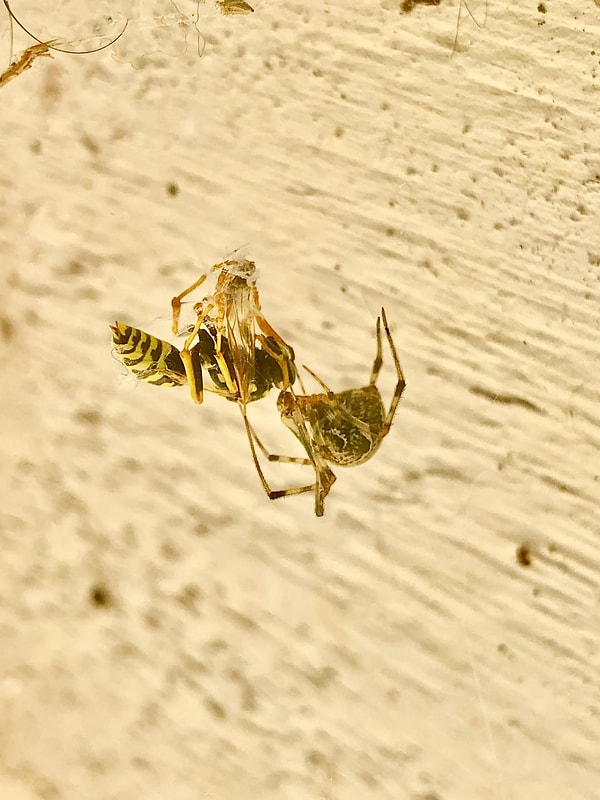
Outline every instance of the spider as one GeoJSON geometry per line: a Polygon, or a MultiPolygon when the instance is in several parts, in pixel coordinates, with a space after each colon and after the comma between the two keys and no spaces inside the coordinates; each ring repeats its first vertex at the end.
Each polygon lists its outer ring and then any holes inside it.
{"type": "Polygon", "coordinates": [[[384,308],[376,324],[377,349],[368,385],[335,393],[308,368],[304,367],[326,392],[297,395],[291,388],[281,390],[277,404],[283,422],[297,437],[309,454],[309,461],[290,457],[270,454],[258,439],[261,450],[270,461],[325,464],[329,463],[339,466],[353,466],[363,463],[372,457],[389,431],[399,402],[406,384],[384,308]],[[397,377],[396,386],[387,414],[379,390],[376,384],[383,360],[382,353],[381,323],[382,323],[395,366],[397,377]]]}
{"type": "Polygon", "coordinates": [[[202,404],[204,387],[202,369],[206,369],[214,385],[206,389],[237,403],[242,415],[254,463],[262,485],[269,498],[273,499],[315,490],[315,512],[320,517],[323,513],[323,500],[335,479],[332,472],[310,445],[310,437],[302,419],[298,419],[295,433],[303,443],[309,457],[301,462],[313,466],[316,474],[315,484],[272,491],[265,477],[257,457],[255,442],[259,441],[247,417],[247,404],[265,396],[274,387],[293,393],[291,388],[297,377],[293,351],[270,325],[262,313],[256,283],[256,268],[252,261],[229,260],[216,265],[172,300],[173,332],[179,334],[182,300],[204,283],[210,273],[218,272],[213,293],[194,305],[195,323],[188,327],[184,347],[180,350],[168,343],[138,329],[118,322],[111,326],[117,355],[124,365],[138,378],[157,385],[188,385],[193,401],[202,404]]]}

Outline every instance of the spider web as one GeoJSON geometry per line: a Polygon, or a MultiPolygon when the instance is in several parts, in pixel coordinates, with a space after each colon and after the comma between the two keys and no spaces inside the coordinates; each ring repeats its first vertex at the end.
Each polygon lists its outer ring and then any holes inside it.
{"type": "MultiPolygon", "coordinates": [[[[118,0],[111,2],[105,0],[77,2],[76,0],[55,0],[46,4],[40,0],[9,0],[8,4],[13,15],[32,37],[44,42],[56,41],[57,46],[76,52],[84,52],[107,44],[118,36],[125,26],[127,19],[120,6],[124,5],[118,0]]],[[[11,19],[5,8],[5,28],[10,28],[11,19]]],[[[18,25],[13,22],[14,34],[18,34],[18,25]]]]}
{"type": "Polygon", "coordinates": [[[456,22],[456,26],[453,45],[452,49],[454,53],[465,49],[465,45],[460,42],[462,23],[468,19],[479,29],[485,28],[487,20],[487,0],[459,0],[456,22]]]}
{"type": "Polygon", "coordinates": [[[119,0],[128,21],[128,27],[123,37],[113,45],[113,51],[117,60],[127,62],[136,67],[141,67],[148,56],[161,54],[173,57],[183,55],[191,45],[201,54],[204,46],[204,41],[197,24],[204,4],[203,0],[136,0],[119,0]]]}

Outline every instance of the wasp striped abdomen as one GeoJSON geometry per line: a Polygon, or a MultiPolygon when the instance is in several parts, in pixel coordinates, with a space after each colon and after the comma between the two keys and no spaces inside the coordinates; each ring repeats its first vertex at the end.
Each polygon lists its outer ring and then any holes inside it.
{"type": "Polygon", "coordinates": [[[169,343],[141,330],[117,321],[114,326],[110,326],[113,333],[113,341],[118,358],[128,370],[138,379],[156,385],[177,386],[187,384],[187,379],[185,369],[179,350],[169,343]]]}

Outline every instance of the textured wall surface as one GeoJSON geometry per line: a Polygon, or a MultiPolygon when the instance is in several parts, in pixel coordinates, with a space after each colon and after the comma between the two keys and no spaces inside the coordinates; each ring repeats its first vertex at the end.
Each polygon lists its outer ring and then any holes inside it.
{"type": "MultiPolygon", "coordinates": [[[[111,31],[133,18],[123,37],[103,53],[42,59],[0,91],[0,796],[2,800],[594,800],[600,796],[600,10],[591,0],[464,8],[453,56],[458,5],[420,6],[402,15],[398,2],[257,2],[254,15],[224,18],[204,10],[193,26],[196,3],[60,3],[51,24],[43,25],[43,3],[12,4],[37,34],[74,40],[92,30],[92,7],[111,31]],[[271,323],[335,390],[367,383],[375,348],[375,317],[385,304],[408,383],[391,432],[372,462],[339,471],[322,519],[315,519],[309,494],[271,503],[260,489],[236,405],[211,395],[201,408],[184,389],[155,388],[123,379],[107,325],[117,318],[168,335],[171,296],[241,245],[258,266],[262,305],[271,323]]],[[[274,450],[301,454],[279,420],[273,395],[250,408],[253,423],[274,450]]],[[[306,481],[306,468],[266,463],[265,472],[277,488],[306,481]]],[[[392,395],[393,366],[386,350],[380,386],[392,395]]],[[[8,21],[0,44],[9,62],[8,21]]],[[[16,53],[32,42],[19,34],[16,53]]]]}

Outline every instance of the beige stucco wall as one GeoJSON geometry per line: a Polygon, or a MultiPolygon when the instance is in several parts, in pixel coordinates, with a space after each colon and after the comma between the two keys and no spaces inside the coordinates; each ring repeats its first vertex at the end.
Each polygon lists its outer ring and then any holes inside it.
{"type": "MultiPolygon", "coordinates": [[[[131,26],[117,45],[99,54],[42,60],[1,90],[0,226],[2,363],[0,585],[0,799],[5,800],[316,800],[593,800],[600,797],[600,520],[600,317],[599,10],[591,0],[515,7],[489,0],[484,28],[462,15],[457,52],[451,56],[458,7],[448,3],[402,15],[393,2],[257,2],[253,16],[224,18],[201,12],[204,52],[199,58],[192,28],[169,22],[159,30],[166,53],[147,54],[152,13],[166,14],[167,3],[138,4],[131,26]],[[367,382],[374,353],[374,322],[385,304],[409,384],[390,433],[372,462],[338,474],[322,519],[314,518],[310,495],[269,503],[254,472],[237,408],[213,395],[200,409],[181,391],[132,384],[112,357],[108,324],[118,318],[167,335],[170,297],[240,245],[257,262],[263,309],[299,356],[337,390],[367,382]],[[527,542],[531,565],[517,564],[516,549],[527,542]]],[[[275,449],[300,452],[278,419],[274,396],[250,409],[256,427],[275,449]]],[[[82,33],[82,3],[63,3],[50,35],[82,33]]],[[[289,465],[265,465],[276,487],[306,478],[289,465]]],[[[41,33],[39,4],[14,4],[41,33]]],[[[388,357],[381,380],[386,398],[394,382],[388,357]]]]}

